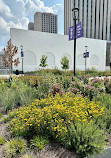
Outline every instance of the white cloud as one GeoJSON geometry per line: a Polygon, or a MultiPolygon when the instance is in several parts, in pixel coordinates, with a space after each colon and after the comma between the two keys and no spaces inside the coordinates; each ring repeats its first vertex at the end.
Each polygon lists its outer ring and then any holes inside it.
{"type": "Polygon", "coordinates": [[[13,16],[9,7],[1,0],[0,3],[0,16],[5,17],[13,17],[13,16]]]}
{"type": "Polygon", "coordinates": [[[32,20],[33,20],[34,14],[36,11],[44,12],[48,12],[58,14],[60,17],[64,14],[60,11],[64,8],[63,7],[61,4],[57,4],[51,7],[45,7],[43,2],[40,0],[0,0],[0,41],[4,42],[6,39],[6,43],[9,38],[9,34],[10,30],[11,27],[15,28],[26,29],[28,28],[29,19],[32,20]]]}

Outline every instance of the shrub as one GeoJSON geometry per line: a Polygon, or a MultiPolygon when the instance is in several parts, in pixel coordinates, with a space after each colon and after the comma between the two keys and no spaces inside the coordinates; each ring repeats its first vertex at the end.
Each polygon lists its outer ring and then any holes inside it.
{"type": "Polygon", "coordinates": [[[31,140],[31,144],[30,145],[31,149],[38,150],[36,149],[40,150],[43,150],[46,144],[48,144],[49,141],[47,141],[49,140],[41,136],[37,136],[35,137],[31,140]]]}
{"type": "Polygon", "coordinates": [[[72,88],[72,89],[68,91],[71,92],[75,94],[77,94],[79,91],[80,90],[76,88],[72,88]]]}
{"type": "Polygon", "coordinates": [[[102,79],[95,78],[97,79],[93,79],[91,82],[91,86],[92,86],[99,89],[100,92],[105,92],[104,80],[102,79]]]}
{"type": "Polygon", "coordinates": [[[95,95],[96,96],[99,92],[99,89],[89,85],[86,85],[84,88],[84,96],[88,96],[91,101],[95,95]]]}
{"type": "Polygon", "coordinates": [[[51,91],[51,92],[53,95],[54,96],[57,94],[55,93],[59,93],[61,95],[65,94],[65,93],[61,87],[59,86],[61,85],[54,85],[51,91]]]}
{"type": "Polygon", "coordinates": [[[24,75],[26,76],[21,76],[17,79],[24,83],[32,87],[36,87],[37,88],[38,87],[38,83],[41,79],[43,77],[39,76],[29,75],[24,75]]]}
{"type": "Polygon", "coordinates": [[[110,94],[111,94],[111,82],[107,83],[106,82],[105,89],[106,87],[106,92],[110,94]]]}
{"type": "Polygon", "coordinates": [[[43,74],[41,79],[38,84],[38,89],[39,99],[46,97],[49,93],[52,88],[56,83],[56,79],[54,75],[51,73],[47,74],[43,74]]]}
{"type": "Polygon", "coordinates": [[[70,77],[71,78],[67,77],[64,77],[61,82],[62,85],[66,92],[71,85],[72,83],[72,78],[70,77]]]}
{"type": "Polygon", "coordinates": [[[15,158],[20,155],[24,153],[25,153],[26,149],[26,145],[27,147],[26,142],[24,139],[17,137],[19,138],[14,138],[10,140],[10,141],[5,143],[4,150],[5,155],[9,158],[15,157],[15,158]]]}
{"type": "Polygon", "coordinates": [[[0,145],[4,144],[6,140],[3,136],[0,135],[0,145]]]}
{"type": "Polygon", "coordinates": [[[76,123],[79,122],[83,123],[85,122],[89,122],[89,123],[102,117],[102,116],[105,112],[105,109],[98,104],[93,103],[95,102],[91,102],[86,98],[84,98],[80,96],[76,97],[73,93],[68,93],[65,95],[61,96],[57,93],[54,98],[52,96],[44,99],[39,100],[35,100],[32,104],[26,107],[22,107],[18,110],[16,110],[15,114],[15,118],[13,119],[12,120],[10,124],[11,132],[14,135],[21,135],[29,139],[34,135],[37,133],[47,134],[52,137],[60,140],[61,139],[61,135],[67,135],[67,128],[71,123],[72,122],[76,123]]]}
{"type": "Polygon", "coordinates": [[[106,144],[105,142],[106,136],[105,136],[103,131],[99,129],[97,125],[95,124],[89,124],[89,125],[85,123],[83,124],[79,124],[79,123],[75,125],[74,124],[70,124],[72,125],[68,128],[68,144],[67,144],[69,148],[74,149],[78,155],[83,158],[84,157],[88,156],[89,155],[93,155],[93,154],[101,152],[104,148],[106,144]]]}

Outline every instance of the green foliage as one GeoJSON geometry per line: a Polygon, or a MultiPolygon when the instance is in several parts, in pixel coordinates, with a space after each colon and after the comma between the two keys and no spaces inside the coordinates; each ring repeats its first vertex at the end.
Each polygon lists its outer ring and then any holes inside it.
{"type": "Polygon", "coordinates": [[[42,67],[46,67],[47,66],[46,62],[47,60],[47,56],[43,55],[42,56],[41,60],[40,58],[40,62],[41,62],[39,66],[42,67]]]}
{"type": "Polygon", "coordinates": [[[62,85],[65,90],[66,92],[71,85],[72,83],[72,78],[70,77],[64,77],[61,82],[62,85]]]}
{"type": "Polygon", "coordinates": [[[0,134],[0,145],[4,144],[6,141],[6,139],[2,136],[0,134]]]}
{"type": "Polygon", "coordinates": [[[9,117],[4,117],[2,121],[5,123],[9,122],[10,121],[9,117]]]}
{"type": "Polygon", "coordinates": [[[56,84],[56,78],[55,77],[52,73],[46,74],[47,73],[43,74],[41,79],[38,84],[38,90],[37,90],[39,97],[39,99],[42,98],[46,97],[52,89],[55,84],[56,84]]]}
{"type": "MultiPolygon", "coordinates": [[[[104,126],[102,127],[106,128],[109,133],[111,133],[111,95],[110,94],[103,93],[99,94],[92,99],[96,102],[100,102],[101,106],[106,107],[106,110],[105,115],[104,115],[102,120],[101,120],[104,124],[104,126]]],[[[100,127],[102,124],[103,123],[100,123],[100,127]]]]}
{"type": "Polygon", "coordinates": [[[3,113],[0,113],[0,117],[1,119],[3,115],[1,114],[3,113]]]}
{"type": "Polygon", "coordinates": [[[6,112],[13,109],[15,107],[19,107],[19,106],[31,103],[33,99],[35,99],[37,96],[37,92],[35,88],[33,86],[33,88],[29,86],[18,80],[14,80],[12,84],[11,84],[9,88],[6,84],[2,83],[0,83],[0,107],[2,112],[6,112]],[[4,85],[5,89],[3,87],[4,85]]]}
{"type": "Polygon", "coordinates": [[[79,123],[75,125],[73,124],[72,123],[70,127],[69,128],[69,133],[68,137],[69,135],[67,142],[68,140],[68,144],[67,144],[69,148],[74,149],[78,155],[80,155],[81,158],[85,157],[89,155],[93,155],[93,154],[101,152],[103,149],[104,151],[105,144],[106,146],[105,140],[106,138],[103,131],[99,129],[97,125],[95,124],[90,124],[88,125],[84,123],[85,124],[79,124],[79,123]]]}
{"type": "Polygon", "coordinates": [[[26,147],[27,145],[25,140],[19,137],[18,138],[14,138],[10,140],[10,141],[5,143],[4,150],[5,155],[9,158],[13,158],[11,157],[15,158],[20,155],[26,152],[26,147]]]}
{"type": "Polygon", "coordinates": [[[61,87],[59,86],[61,85],[54,85],[51,92],[53,95],[54,96],[57,94],[55,93],[59,93],[61,95],[65,94],[65,93],[61,87]]]}
{"type": "Polygon", "coordinates": [[[84,88],[84,96],[88,96],[91,101],[95,95],[96,96],[99,92],[99,89],[89,85],[86,85],[84,88]]]}
{"type": "Polygon", "coordinates": [[[67,56],[64,56],[61,60],[61,62],[60,62],[62,66],[62,69],[66,69],[64,70],[69,69],[69,58],[68,60],[67,56]]]}
{"type": "Polygon", "coordinates": [[[38,150],[36,149],[40,150],[43,150],[45,146],[45,145],[49,143],[48,139],[41,136],[38,136],[34,137],[31,141],[31,146],[30,144],[31,149],[38,150]]]}
{"type": "Polygon", "coordinates": [[[109,111],[111,108],[111,95],[109,94],[101,93],[97,95],[92,99],[96,102],[98,102],[99,101],[102,106],[105,106],[109,111]]]}

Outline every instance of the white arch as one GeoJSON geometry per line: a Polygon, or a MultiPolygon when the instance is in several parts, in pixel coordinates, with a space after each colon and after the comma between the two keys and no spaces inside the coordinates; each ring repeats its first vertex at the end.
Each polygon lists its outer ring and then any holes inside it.
{"type": "Polygon", "coordinates": [[[99,65],[99,59],[97,55],[92,55],[90,59],[90,65],[99,65]]]}
{"type": "Polygon", "coordinates": [[[67,57],[69,61],[70,66],[72,63],[71,59],[71,55],[67,53],[65,53],[62,55],[62,59],[64,56],[68,56],[67,57]]]}
{"type": "Polygon", "coordinates": [[[48,67],[55,66],[55,55],[51,52],[46,52],[47,60],[48,67]]]}
{"type": "Polygon", "coordinates": [[[36,65],[37,63],[36,56],[34,52],[30,51],[26,50],[28,51],[24,51],[24,65],[36,65]]]}
{"type": "Polygon", "coordinates": [[[81,54],[77,56],[77,64],[80,65],[85,65],[85,59],[83,58],[83,54],[81,54]]]}

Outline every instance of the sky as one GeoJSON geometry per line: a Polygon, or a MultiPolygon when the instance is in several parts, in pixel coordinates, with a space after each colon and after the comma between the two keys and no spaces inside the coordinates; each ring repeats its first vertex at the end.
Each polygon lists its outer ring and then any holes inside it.
{"type": "Polygon", "coordinates": [[[0,50],[1,52],[3,48],[6,47],[7,43],[10,38],[10,28],[16,28],[23,29],[27,30],[28,28],[28,23],[30,22],[34,22],[34,13],[37,11],[44,12],[48,12],[53,13],[57,15],[58,15],[58,34],[63,34],[64,32],[64,0],[0,0],[0,50]]]}

